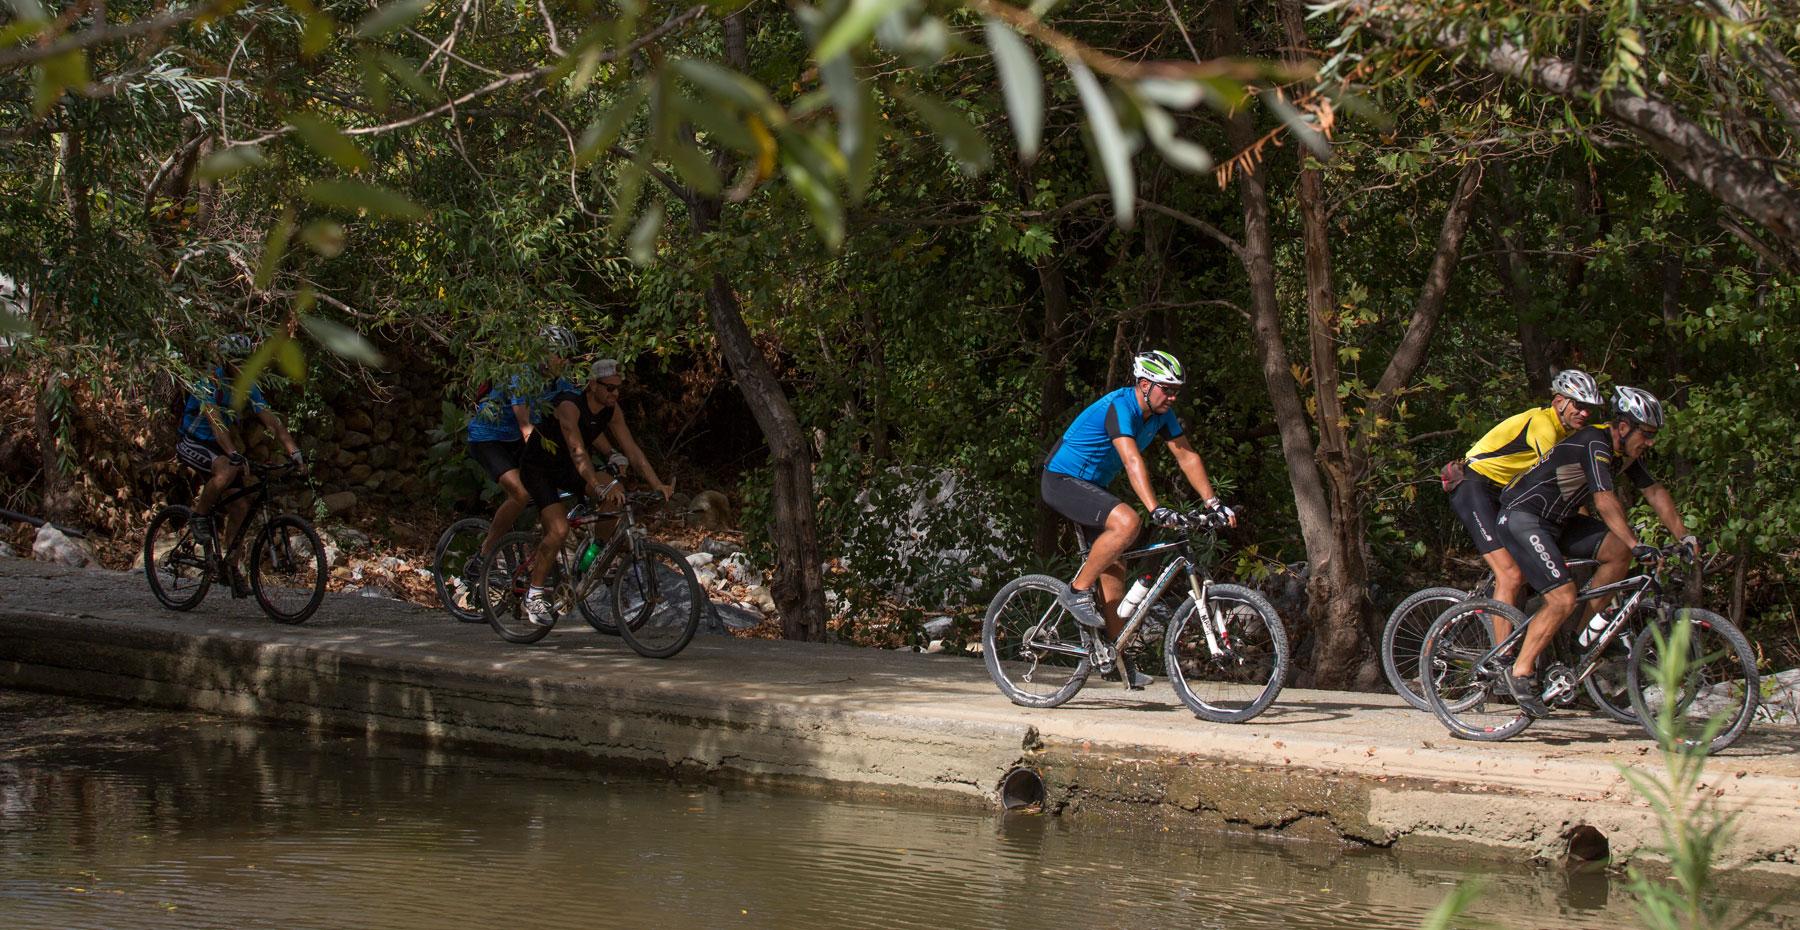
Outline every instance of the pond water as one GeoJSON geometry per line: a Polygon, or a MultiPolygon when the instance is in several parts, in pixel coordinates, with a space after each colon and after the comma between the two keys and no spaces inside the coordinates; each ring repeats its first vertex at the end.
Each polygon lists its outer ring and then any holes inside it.
{"type": "MultiPolygon", "coordinates": [[[[430,928],[673,927],[868,928],[1021,927],[1411,928],[1478,866],[1295,841],[1080,827],[1049,817],[891,807],[507,762],[176,713],[0,691],[0,929],[90,928],[430,928]]],[[[1472,913],[1496,927],[1617,928],[1637,925],[1625,881],[1552,869],[1492,870],[1472,913]]],[[[1759,925],[1800,928],[1793,907],[1759,925]]]]}

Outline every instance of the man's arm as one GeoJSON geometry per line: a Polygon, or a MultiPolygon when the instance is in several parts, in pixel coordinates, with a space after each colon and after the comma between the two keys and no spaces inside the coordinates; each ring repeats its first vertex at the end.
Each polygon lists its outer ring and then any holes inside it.
{"type": "Polygon", "coordinates": [[[1666,488],[1660,484],[1654,484],[1643,488],[1641,492],[1665,527],[1670,531],[1677,540],[1685,540],[1689,535],[1678,509],[1666,488]]]}
{"type": "Polygon", "coordinates": [[[1168,445],[1179,466],[1191,485],[1204,501],[1214,500],[1217,496],[1208,476],[1202,457],[1184,435],[1168,439],[1168,445]]]}
{"type": "Polygon", "coordinates": [[[1150,483],[1147,466],[1140,451],[1137,446],[1134,437],[1128,435],[1114,438],[1112,442],[1119,455],[1130,485],[1148,512],[1154,513],[1159,506],[1150,483]]]}
{"type": "Polygon", "coordinates": [[[1594,509],[1613,535],[1625,542],[1628,548],[1635,550],[1641,545],[1641,541],[1637,538],[1630,525],[1623,505],[1614,490],[1595,491],[1593,498],[1594,509]]]}
{"type": "Polygon", "coordinates": [[[511,410],[520,429],[522,439],[527,440],[531,438],[534,428],[531,418],[531,406],[525,402],[518,402],[511,405],[511,410]]]}
{"type": "Polygon", "coordinates": [[[216,405],[209,402],[202,401],[202,413],[211,425],[215,440],[228,455],[234,455],[239,452],[235,447],[235,441],[231,431],[225,423],[216,405]]]}
{"type": "Polygon", "coordinates": [[[627,425],[621,409],[615,404],[609,429],[617,440],[620,447],[635,470],[663,495],[666,500],[673,496],[674,486],[662,482],[635,441],[627,425]]]}
{"type": "Polygon", "coordinates": [[[574,402],[566,400],[556,404],[555,415],[560,426],[563,439],[569,451],[571,460],[580,476],[587,485],[592,496],[599,499],[603,494],[603,486],[593,466],[580,432],[578,410],[574,402]]]}
{"type": "Polygon", "coordinates": [[[267,410],[262,410],[257,413],[259,421],[274,434],[290,457],[297,455],[299,451],[296,443],[278,416],[267,410]]]}

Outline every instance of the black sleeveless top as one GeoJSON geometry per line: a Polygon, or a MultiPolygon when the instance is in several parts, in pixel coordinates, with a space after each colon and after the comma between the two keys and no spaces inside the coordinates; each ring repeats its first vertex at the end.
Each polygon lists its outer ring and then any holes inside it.
{"type": "Polygon", "coordinates": [[[572,402],[579,412],[578,427],[584,447],[591,451],[593,442],[609,427],[614,414],[614,406],[609,404],[597,412],[590,411],[584,390],[558,393],[550,399],[551,414],[538,425],[525,452],[526,461],[556,469],[574,471],[574,462],[566,443],[561,423],[554,413],[564,401],[572,402]]]}

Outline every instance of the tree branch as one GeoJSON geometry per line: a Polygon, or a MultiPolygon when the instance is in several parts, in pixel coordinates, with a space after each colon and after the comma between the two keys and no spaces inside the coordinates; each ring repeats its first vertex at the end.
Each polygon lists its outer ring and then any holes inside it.
{"type": "Polygon", "coordinates": [[[52,41],[43,41],[0,51],[0,73],[36,64],[65,53],[108,43],[164,31],[216,12],[229,4],[230,0],[213,0],[208,3],[169,12],[153,18],[115,25],[108,24],[96,26],[78,33],[66,33],[52,41]]]}

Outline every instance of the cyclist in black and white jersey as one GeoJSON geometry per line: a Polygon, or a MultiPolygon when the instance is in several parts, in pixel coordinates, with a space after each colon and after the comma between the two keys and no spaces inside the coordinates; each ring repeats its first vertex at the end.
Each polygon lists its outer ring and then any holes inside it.
{"type": "MultiPolygon", "coordinates": [[[[1597,558],[1600,562],[1591,583],[1598,587],[1624,578],[1633,560],[1655,561],[1660,551],[1641,543],[1628,522],[1624,508],[1615,491],[1615,472],[1624,472],[1672,534],[1697,553],[1698,540],[1688,532],[1672,498],[1641,460],[1664,423],[1663,407],[1655,396],[1638,388],[1620,387],[1614,392],[1612,423],[1585,427],[1556,445],[1541,462],[1515,480],[1501,495],[1500,535],[1530,584],[1545,600],[1534,616],[1508,676],[1508,687],[1519,706],[1534,717],[1547,715],[1534,663],[1577,604],[1577,589],[1565,558],[1597,558]],[[1578,513],[1584,507],[1589,507],[1599,518],[1578,513]]],[[[1603,600],[1588,603],[1582,621],[1606,605],[1603,600]]]]}

